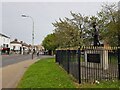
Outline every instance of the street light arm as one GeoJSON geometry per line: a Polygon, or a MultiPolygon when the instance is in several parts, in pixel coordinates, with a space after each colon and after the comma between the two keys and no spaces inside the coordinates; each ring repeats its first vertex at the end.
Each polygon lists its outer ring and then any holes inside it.
{"type": "Polygon", "coordinates": [[[24,14],[20,15],[23,17],[30,17],[24,14]]]}
{"type": "Polygon", "coordinates": [[[30,16],[28,16],[24,14],[20,15],[23,17],[30,17],[31,18],[33,23],[34,23],[34,21],[32,17],[30,16]]]}
{"type": "Polygon", "coordinates": [[[29,16],[27,16],[31,18],[33,23],[34,23],[33,17],[29,16]]]}

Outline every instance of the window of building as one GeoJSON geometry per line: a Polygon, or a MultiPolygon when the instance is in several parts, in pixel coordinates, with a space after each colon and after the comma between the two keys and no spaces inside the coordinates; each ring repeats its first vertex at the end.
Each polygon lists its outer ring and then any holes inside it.
{"type": "Polygon", "coordinates": [[[3,43],[3,47],[6,47],[5,43],[4,45],[3,43]]]}
{"type": "Polygon", "coordinates": [[[8,44],[6,44],[7,49],[8,48],[8,44]]]}

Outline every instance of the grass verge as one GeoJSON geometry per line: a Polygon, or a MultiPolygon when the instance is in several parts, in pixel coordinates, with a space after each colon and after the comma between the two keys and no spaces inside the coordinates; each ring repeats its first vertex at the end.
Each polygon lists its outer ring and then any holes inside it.
{"type": "Polygon", "coordinates": [[[26,72],[18,85],[18,88],[75,88],[75,86],[67,73],[56,64],[55,63],[54,59],[52,58],[48,59],[43,59],[30,66],[28,70],[26,72]]]}
{"type": "Polygon", "coordinates": [[[29,68],[26,72],[18,85],[18,88],[120,88],[120,81],[100,81],[100,83],[98,84],[88,84],[90,83],[81,84],[75,83],[74,79],[69,75],[61,68],[55,63],[55,59],[54,58],[51,58],[47,59],[42,59],[29,67],[29,68]]]}

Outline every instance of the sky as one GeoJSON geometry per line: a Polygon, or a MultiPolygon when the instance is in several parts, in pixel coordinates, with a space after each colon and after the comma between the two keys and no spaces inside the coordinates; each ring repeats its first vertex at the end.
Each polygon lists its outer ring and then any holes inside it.
{"type": "Polygon", "coordinates": [[[97,12],[100,11],[102,3],[103,2],[2,2],[2,33],[11,37],[11,39],[15,39],[16,38],[21,41],[21,40],[25,42],[30,44],[32,41],[32,22],[31,18],[28,17],[26,18],[21,17],[22,14],[24,14],[32,17],[33,18],[35,27],[34,26],[35,36],[35,41],[34,39],[35,44],[41,44],[42,42],[42,41],[46,35],[52,33],[54,29],[52,23],[59,20],[59,18],[63,18],[66,17],[71,18],[70,11],[72,11],[76,13],[80,13],[83,15],[96,15],[97,12]]]}

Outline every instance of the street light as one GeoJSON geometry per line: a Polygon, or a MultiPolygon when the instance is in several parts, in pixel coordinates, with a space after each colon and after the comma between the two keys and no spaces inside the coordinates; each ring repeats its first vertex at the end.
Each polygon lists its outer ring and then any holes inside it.
{"type": "Polygon", "coordinates": [[[23,15],[25,14],[21,15],[23,17],[27,17],[31,18],[33,25],[33,26],[32,29],[33,27],[32,34],[32,58],[33,60],[33,55],[34,43],[34,21],[32,17],[31,16],[23,15]]]}

